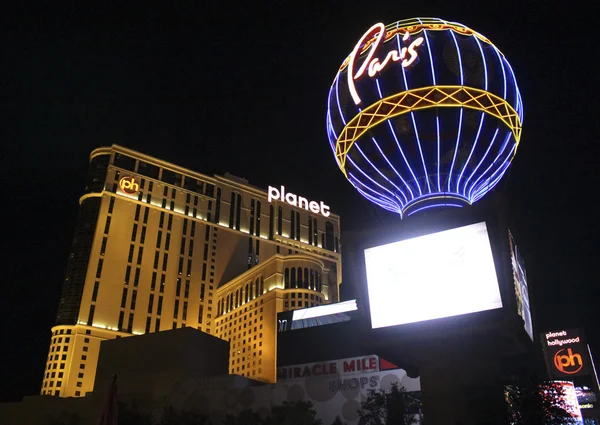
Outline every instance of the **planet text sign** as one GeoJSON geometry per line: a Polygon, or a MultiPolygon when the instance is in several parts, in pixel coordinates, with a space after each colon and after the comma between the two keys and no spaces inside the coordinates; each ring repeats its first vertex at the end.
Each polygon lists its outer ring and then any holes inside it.
{"type": "Polygon", "coordinates": [[[268,202],[272,202],[276,200],[282,201],[290,205],[308,210],[314,213],[319,213],[326,217],[330,216],[330,207],[326,205],[323,201],[318,202],[316,201],[310,201],[306,198],[302,197],[290,192],[286,192],[285,188],[282,184],[279,189],[275,187],[269,186],[268,191],[268,202]]]}
{"type": "Polygon", "coordinates": [[[555,377],[570,377],[590,374],[591,369],[587,346],[585,342],[585,337],[582,330],[576,329],[568,329],[542,334],[542,339],[543,348],[549,373],[555,377]]]}

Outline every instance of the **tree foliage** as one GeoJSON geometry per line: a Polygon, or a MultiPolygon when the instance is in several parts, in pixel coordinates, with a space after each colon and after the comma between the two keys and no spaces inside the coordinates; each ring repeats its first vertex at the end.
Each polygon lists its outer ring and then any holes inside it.
{"type": "Polygon", "coordinates": [[[359,425],[408,425],[418,423],[420,416],[420,402],[406,392],[404,388],[393,383],[389,394],[382,390],[369,390],[367,399],[361,403],[361,408],[358,412],[359,416],[359,425]]]}
{"type": "Polygon", "coordinates": [[[509,416],[511,425],[557,425],[572,424],[576,421],[566,409],[564,398],[565,394],[563,388],[560,384],[553,382],[545,382],[541,384],[532,384],[524,386],[511,385],[506,387],[506,395],[509,411],[509,416]]]}

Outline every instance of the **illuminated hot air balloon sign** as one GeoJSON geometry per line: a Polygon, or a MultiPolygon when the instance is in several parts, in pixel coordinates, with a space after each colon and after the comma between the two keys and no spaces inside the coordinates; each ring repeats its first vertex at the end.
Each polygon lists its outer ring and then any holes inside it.
{"type": "Polygon", "coordinates": [[[512,67],[498,48],[484,36],[460,24],[435,18],[418,18],[400,21],[386,26],[380,23],[373,25],[357,42],[350,54],[343,62],[329,91],[327,117],[327,134],[339,168],[362,196],[385,209],[406,216],[425,209],[437,207],[460,207],[474,203],[495,187],[507,170],[517,150],[521,134],[523,115],[523,104],[512,67]]]}

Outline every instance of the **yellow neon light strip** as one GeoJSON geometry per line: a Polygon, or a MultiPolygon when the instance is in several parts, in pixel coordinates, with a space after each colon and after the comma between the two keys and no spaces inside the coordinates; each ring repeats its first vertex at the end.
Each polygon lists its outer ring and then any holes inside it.
{"type": "Polygon", "coordinates": [[[347,178],[346,163],[346,157],[355,142],[368,130],[391,118],[414,111],[425,109],[443,107],[462,107],[482,111],[503,121],[511,129],[516,141],[516,146],[513,157],[517,150],[521,135],[522,125],[517,112],[507,101],[492,93],[479,89],[462,86],[429,86],[405,91],[380,100],[366,108],[349,121],[340,134],[336,143],[336,159],[341,170],[347,178]]]}

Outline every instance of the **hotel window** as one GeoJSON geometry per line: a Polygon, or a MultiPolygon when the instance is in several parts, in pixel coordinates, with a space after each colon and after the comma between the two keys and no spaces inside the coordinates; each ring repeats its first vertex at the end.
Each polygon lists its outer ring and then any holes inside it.
{"type": "Polygon", "coordinates": [[[135,164],[136,160],[133,158],[120,153],[115,153],[113,164],[115,166],[126,170],[133,171],[135,170],[135,164]]]}
{"type": "Polygon", "coordinates": [[[118,329],[121,330],[122,330],[124,317],[124,311],[120,311],[118,323],[118,329]]]}
{"type": "Polygon", "coordinates": [[[126,285],[129,284],[131,270],[131,266],[129,264],[126,268],[126,272],[124,282],[126,285]]]}
{"type": "Polygon", "coordinates": [[[192,256],[193,252],[194,240],[192,239],[189,244],[188,249],[188,256],[192,256]]]}
{"type": "Polygon", "coordinates": [[[134,318],[134,314],[130,312],[129,317],[127,331],[129,333],[133,332],[132,331],[133,322],[134,318]]]}
{"type": "Polygon", "coordinates": [[[108,214],[112,214],[114,207],[115,199],[116,198],[111,196],[109,203],[108,214]]]}
{"type": "Polygon", "coordinates": [[[131,302],[130,305],[130,309],[133,310],[135,309],[137,297],[137,291],[134,289],[132,292],[131,302]]]}
{"type": "Polygon", "coordinates": [[[329,221],[326,222],[325,231],[325,248],[332,251],[334,250],[334,235],[333,224],[329,221]]]}
{"type": "Polygon", "coordinates": [[[254,219],[255,209],[255,200],[251,198],[250,218],[249,223],[249,230],[250,234],[254,234],[255,223],[254,219]]]}
{"type": "MultiPolygon", "coordinates": [[[[142,260],[143,252],[143,247],[139,247],[138,252],[137,261],[137,265],[140,265],[142,260]]],[[[145,228],[144,229],[145,231],[145,228]]]]}
{"type": "Polygon", "coordinates": [[[234,192],[231,192],[230,202],[229,221],[229,227],[232,228],[234,227],[234,219],[235,205],[236,197],[234,192]]]}
{"type": "Polygon", "coordinates": [[[164,291],[165,282],[166,278],[165,274],[161,274],[160,291],[160,293],[163,293],[164,291]]]}
{"type": "Polygon", "coordinates": [[[193,260],[189,259],[187,261],[187,277],[189,277],[191,276],[192,266],[192,261],[193,260]]]}
{"type": "MultiPolygon", "coordinates": [[[[166,183],[179,187],[181,187],[181,183],[182,175],[166,169],[163,169],[162,172],[161,180],[166,183]]],[[[173,189],[172,188],[173,192],[175,191],[174,187],[173,189]]]]}
{"type": "Polygon", "coordinates": [[[182,320],[185,321],[187,320],[187,314],[188,302],[186,301],[184,301],[183,305],[182,320]]]}
{"type": "Polygon", "coordinates": [[[109,232],[111,220],[111,216],[108,216],[106,220],[105,228],[104,230],[104,234],[108,234],[109,232]]]}
{"type": "Polygon", "coordinates": [[[157,310],[157,315],[160,316],[162,315],[162,309],[163,297],[161,296],[160,295],[158,299],[157,310]]]}
{"type": "Polygon", "coordinates": [[[215,217],[214,221],[215,223],[219,223],[220,217],[221,196],[221,189],[219,188],[217,188],[216,204],[215,211],[215,217]]]}
{"type": "Polygon", "coordinates": [[[261,234],[261,202],[259,201],[257,201],[256,208],[256,236],[260,236],[261,234]]]}
{"type": "Polygon", "coordinates": [[[284,274],[284,287],[285,289],[289,289],[290,287],[290,272],[289,268],[286,268],[284,274]]]}
{"type": "Polygon", "coordinates": [[[95,311],[95,306],[93,303],[90,307],[90,309],[88,319],[88,323],[87,321],[88,326],[90,326],[92,325],[95,311]]]}
{"type": "Polygon", "coordinates": [[[163,256],[162,272],[166,271],[167,267],[168,257],[168,253],[164,253],[163,256]]]}
{"type": "Polygon", "coordinates": [[[149,192],[146,196],[146,203],[150,204],[151,202],[151,195],[149,192]]]}
{"type": "Polygon", "coordinates": [[[155,332],[161,331],[160,330],[160,319],[156,319],[155,326],[155,332]]]}
{"type": "Polygon", "coordinates": [[[151,324],[151,318],[152,317],[148,316],[146,321],[145,332],[145,333],[149,333],[150,332],[151,324]]]}
{"type": "Polygon", "coordinates": [[[176,319],[178,318],[179,308],[179,301],[177,300],[175,300],[174,309],[173,318],[176,319]]]}
{"type": "Polygon", "coordinates": [[[165,250],[169,250],[170,246],[170,240],[171,234],[167,232],[165,240],[165,250]]]}
{"type": "Polygon", "coordinates": [[[140,244],[142,244],[142,246],[145,242],[146,231],[146,227],[144,226],[143,225],[140,240],[140,244]]]}
{"type": "Polygon", "coordinates": [[[239,194],[237,194],[236,213],[236,222],[235,226],[236,230],[240,230],[241,214],[241,206],[242,208],[241,195],[239,194]]]}
{"type": "Polygon", "coordinates": [[[158,231],[157,238],[156,248],[159,249],[160,249],[162,237],[162,231],[158,231]]]}
{"type": "Polygon", "coordinates": [[[137,234],[137,230],[138,226],[137,224],[134,224],[133,227],[131,239],[132,242],[135,242],[137,234]]]}
{"type": "Polygon", "coordinates": [[[100,255],[104,255],[106,250],[107,242],[107,237],[105,236],[102,241],[100,255]]]}
{"type": "Polygon", "coordinates": [[[126,262],[131,263],[133,259],[134,250],[134,246],[135,245],[131,244],[129,249],[128,260],[128,261],[126,262]]]}
{"type": "Polygon", "coordinates": [[[97,298],[99,287],[99,281],[95,281],[92,296],[92,301],[95,302],[97,298]]]}
{"type": "Polygon", "coordinates": [[[185,248],[186,238],[184,237],[183,236],[181,241],[180,248],[180,255],[182,255],[183,256],[185,252],[185,248]]]}
{"type": "Polygon", "coordinates": [[[183,271],[183,261],[184,261],[183,257],[180,257],[179,259],[178,270],[178,274],[181,275],[183,271]]]}
{"type": "Polygon", "coordinates": [[[134,221],[139,221],[139,218],[141,210],[141,206],[138,204],[137,203],[136,207],[134,219],[134,221]]]}
{"type": "Polygon", "coordinates": [[[270,205],[269,224],[269,236],[268,236],[270,240],[273,240],[274,236],[274,206],[272,205],[270,205]]]}
{"type": "Polygon", "coordinates": [[[127,288],[123,288],[122,294],[121,307],[121,308],[125,308],[127,298],[127,294],[128,290],[127,288]]]}
{"type": "Polygon", "coordinates": [[[145,207],[143,222],[145,224],[147,224],[149,213],[149,208],[147,207],[145,207]]]}
{"type": "Polygon", "coordinates": [[[189,297],[190,281],[191,280],[186,280],[184,294],[184,298],[188,298],[189,297]]]}
{"type": "Polygon", "coordinates": [[[154,291],[155,289],[157,273],[155,272],[153,272],[151,282],[151,291],[154,291]]]}
{"type": "MultiPolygon", "coordinates": [[[[168,196],[168,188],[166,185],[163,190],[163,196],[166,197],[168,196]]],[[[163,202],[166,202],[166,200],[163,200],[163,202]]]]}
{"type": "MultiPolygon", "coordinates": [[[[176,189],[174,188],[172,188],[171,194],[171,198],[174,199],[176,198],[176,189]]],[[[179,179],[179,184],[176,184],[176,186],[180,186],[180,183],[181,179],[179,179]]]]}
{"type": "Polygon", "coordinates": [[[154,299],[154,294],[150,294],[149,298],[148,309],[148,314],[152,314],[154,299]]]}
{"type": "Polygon", "coordinates": [[[196,222],[192,222],[191,226],[191,230],[190,235],[192,238],[195,236],[195,232],[196,222]]]}
{"type": "Polygon", "coordinates": [[[181,278],[177,278],[176,285],[176,296],[178,297],[180,296],[181,288],[181,278]]]}
{"type": "Polygon", "coordinates": [[[99,279],[100,279],[102,271],[103,263],[103,258],[99,259],[97,269],[96,278],[99,279]]]}
{"type": "Polygon", "coordinates": [[[137,287],[139,283],[140,273],[140,268],[136,268],[134,279],[134,286],[137,287]]]}
{"type": "Polygon", "coordinates": [[[163,212],[160,213],[159,226],[161,228],[163,228],[164,222],[165,213],[163,212]]]}
{"type": "Polygon", "coordinates": [[[171,214],[169,214],[168,221],[167,229],[170,231],[172,229],[173,215],[171,214]]]}

